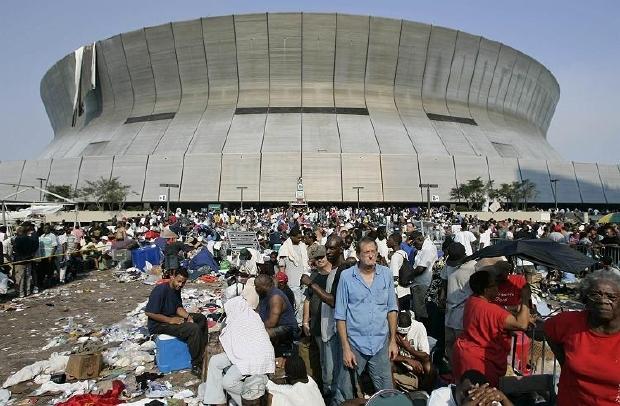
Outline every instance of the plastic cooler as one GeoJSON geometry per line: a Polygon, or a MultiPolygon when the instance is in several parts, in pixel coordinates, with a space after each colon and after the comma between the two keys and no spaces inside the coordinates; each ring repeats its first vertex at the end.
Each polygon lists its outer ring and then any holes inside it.
{"type": "Polygon", "coordinates": [[[153,265],[159,265],[161,261],[161,256],[160,249],[156,246],[150,246],[148,247],[143,247],[132,250],[131,253],[133,267],[143,270],[147,261],[153,265]]]}
{"type": "Polygon", "coordinates": [[[163,334],[159,334],[155,340],[156,346],[156,364],[161,373],[166,373],[174,371],[182,370],[191,368],[191,357],[188,346],[185,342],[175,337],[163,334]]]}

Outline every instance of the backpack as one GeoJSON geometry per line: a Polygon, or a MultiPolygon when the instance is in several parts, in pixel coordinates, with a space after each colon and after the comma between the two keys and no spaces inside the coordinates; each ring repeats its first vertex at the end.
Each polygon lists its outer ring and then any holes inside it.
{"type": "Polygon", "coordinates": [[[405,256],[399,253],[399,255],[403,256],[403,262],[399,270],[398,280],[398,284],[403,287],[409,287],[414,281],[415,276],[413,267],[405,256]]]}

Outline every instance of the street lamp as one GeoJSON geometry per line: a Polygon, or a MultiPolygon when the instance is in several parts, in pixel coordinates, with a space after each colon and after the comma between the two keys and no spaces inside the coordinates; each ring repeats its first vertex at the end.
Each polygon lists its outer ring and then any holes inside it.
{"type": "Polygon", "coordinates": [[[178,184],[174,184],[162,183],[161,182],[160,187],[167,187],[167,212],[166,210],[167,216],[170,212],[170,189],[173,188],[178,188],[181,186],[178,184]]]}
{"type": "MultiPolygon", "coordinates": [[[[48,179],[46,178],[38,177],[37,180],[39,180],[39,189],[42,189],[43,185],[43,181],[45,181],[48,179]]],[[[42,202],[42,190],[40,190],[39,202],[42,202]]]]}
{"type": "Polygon", "coordinates": [[[242,214],[243,212],[243,200],[244,190],[248,188],[247,186],[237,186],[236,188],[240,190],[240,210],[242,214]]]}
{"type": "Polygon", "coordinates": [[[422,184],[423,183],[419,184],[420,189],[421,188],[426,188],[427,190],[427,208],[429,220],[431,217],[431,205],[430,200],[431,202],[430,193],[430,189],[433,188],[438,188],[438,184],[422,184]]]}
{"type": "Polygon", "coordinates": [[[550,179],[551,184],[552,182],[554,198],[555,208],[555,214],[557,217],[558,212],[557,189],[558,185],[557,184],[559,180],[558,178],[553,178],[555,179],[550,179]]]}
{"type": "Polygon", "coordinates": [[[353,189],[357,190],[357,208],[359,212],[360,206],[360,190],[364,189],[364,187],[362,186],[354,186],[353,189]]]}

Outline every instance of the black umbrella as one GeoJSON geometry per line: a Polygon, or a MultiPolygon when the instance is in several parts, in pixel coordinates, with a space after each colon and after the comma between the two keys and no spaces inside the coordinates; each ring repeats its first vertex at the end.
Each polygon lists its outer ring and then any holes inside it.
{"type": "Polygon", "coordinates": [[[596,263],[597,261],[583,254],[567,245],[554,242],[550,240],[542,239],[523,239],[521,240],[498,240],[496,244],[482,249],[471,255],[468,259],[473,259],[506,256],[515,256],[529,261],[538,264],[563,271],[575,274],[580,272],[596,263]]]}

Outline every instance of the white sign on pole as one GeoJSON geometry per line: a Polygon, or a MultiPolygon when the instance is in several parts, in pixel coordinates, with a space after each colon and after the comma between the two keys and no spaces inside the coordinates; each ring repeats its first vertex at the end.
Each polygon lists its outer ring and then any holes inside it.
{"type": "Polygon", "coordinates": [[[165,195],[159,195],[159,201],[163,202],[167,201],[167,195],[163,194],[165,195]]]}
{"type": "Polygon", "coordinates": [[[439,195],[432,195],[431,200],[434,202],[438,202],[440,199],[439,195]]]}

